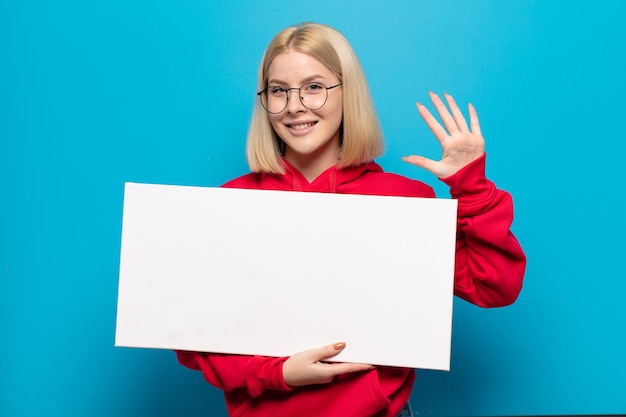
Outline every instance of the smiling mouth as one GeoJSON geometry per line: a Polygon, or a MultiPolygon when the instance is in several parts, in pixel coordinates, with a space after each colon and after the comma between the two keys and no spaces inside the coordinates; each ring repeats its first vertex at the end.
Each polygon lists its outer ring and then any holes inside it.
{"type": "Polygon", "coordinates": [[[303,130],[311,127],[315,125],[318,122],[307,122],[309,123],[288,124],[286,125],[290,128],[296,130],[303,130]]]}

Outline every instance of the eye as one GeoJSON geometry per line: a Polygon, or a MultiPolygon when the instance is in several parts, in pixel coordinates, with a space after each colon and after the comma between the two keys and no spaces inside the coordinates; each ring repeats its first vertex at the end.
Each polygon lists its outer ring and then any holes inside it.
{"type": "Polygon", "coordinates": [[[269,94],[276,96],[280,96],[285,95],[286,91],[287,91],[284,87],[278,86],[268,86],[268,88],[267,90],[269,94]]]}
{"type": "Polygon", "coordinates": [[[323,84],[315,82],[311,83],[309,83],[303,86],[304,89],[306,93],[314,94],[319,93],[326,89],[326,88],[323,84]]]}

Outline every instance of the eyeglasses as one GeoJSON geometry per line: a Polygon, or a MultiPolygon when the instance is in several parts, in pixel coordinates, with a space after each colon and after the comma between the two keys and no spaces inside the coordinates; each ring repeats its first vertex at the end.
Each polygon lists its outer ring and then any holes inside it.
{"type": "Polygon", "coordinates": [[[303,106],[310,110],[318,110],[326,103],[328,96],[328,90],[341,86],[341,83],[328,87],[319,82],[308,82],[297,88],[288,88],[280,86],[269,86],[257,93],[260,98],[261,103],[263,107],[268,113],[275,114],[281,113],[287,107],[289,98],[289,92],[292,90],[297,90],[299,99],[303,106]]]}

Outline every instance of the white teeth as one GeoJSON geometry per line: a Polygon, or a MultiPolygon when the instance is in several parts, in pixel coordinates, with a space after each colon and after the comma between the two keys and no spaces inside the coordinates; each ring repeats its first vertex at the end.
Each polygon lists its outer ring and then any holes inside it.
{"type": "Polygon", "coordinates": [[[300,130],[308,128],[314,125],[316,123],[311,122],[310,123],[294,124],[290,125],[291,128],[296,130],[300,130]]]}

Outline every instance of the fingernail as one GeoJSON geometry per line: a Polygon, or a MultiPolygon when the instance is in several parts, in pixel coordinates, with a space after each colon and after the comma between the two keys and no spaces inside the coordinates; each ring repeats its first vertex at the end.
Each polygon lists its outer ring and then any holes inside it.
{"type": "Polygon", "coordinates": [[[340,343],[336,343],[334,346],[335,350],[342,350],[345,346],[346,344],[342,342],[340,343]]]}

